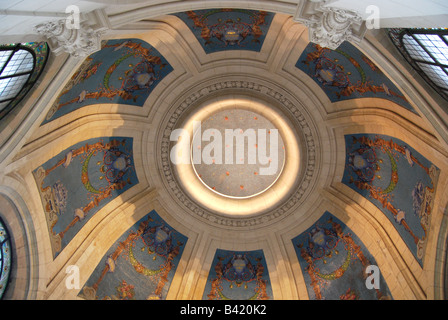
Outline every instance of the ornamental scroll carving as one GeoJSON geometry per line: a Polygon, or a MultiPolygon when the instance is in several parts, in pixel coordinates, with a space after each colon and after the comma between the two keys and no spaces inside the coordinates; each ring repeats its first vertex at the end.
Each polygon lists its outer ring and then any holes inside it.
{"type": "Polygon", "coordinates": [[[79,26],[75,27],[67,27],[67,19],[63,19],[55,21],[50,21],[37,25],[34,29],[37,33],[42,35],[47,38],[52,50],[56,55],[65,52],[76,58],[83,58],[101,49],[101,36],[109,29],[109,25],[107,16],[102,10],[96,10],[85,15],[81,13],[79,26]]]}
{"type": "Polygon", "coordinates": [[[309,29],[309,40],[312,42],[333,50],[337,49],[344,41],[361,42],[367,29],[365,23],[360,15],[356,11],[326,6],[329,0],[305,0],[298,5],[294,20],[305,24],[309,29]]]}

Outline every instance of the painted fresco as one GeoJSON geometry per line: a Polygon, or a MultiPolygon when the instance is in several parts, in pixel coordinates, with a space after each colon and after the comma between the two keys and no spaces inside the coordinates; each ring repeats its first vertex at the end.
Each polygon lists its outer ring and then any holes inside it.
{"type": "Polygon", "coordinates": [[[380,98],[389,100],[415,113],[415,111],[403,94],[375,64],[371,60],[355,47],[348,42],[344,42],[335,50],[324,48],[316,44],[311,43],[307,46],[297,62],[295,66],[310,76],[324,91],[332,102],[336,102],[346,100],[360,98],[380,98]]]}
{"type": "Polygon", "coordinates": [[[40,194],[46,218],[54,258],[60,253],[92,216],[107,203],[127,190],[138,182],[134,167],[132,150],[133,146],[133,139],[124,137],[105,137],[91,139],[77,144],[60,153],[37,168],[33,172],[40,194]]]}
{"type": "Polygon", "coordinates": [[[430,219],[439,173],[439,169],[411,147],[402,141],[389,136],[369,134],[345,135],[346,151],[346,164],[342,182],[368,199],[380,209],[393,224],[422,267],[423,259],[430,226],[430,219]]]}
{"type": "Polygon", "coordinates": [[[323,216],[312,226],[292,240],[307,288],[310,300],[387,300],[392,299],[389,289],[381,274],[381,270],[369,271],[370,265],[376,266],[376,261],[356,235],[342,222],[327,211],[323,216]],[[366,283],[371,281],[375,271],[379,277],[374,288],[368,288],[366,283]]]}
{"type": "Polygon", "coordinates": [[[79,294],[80,297],[91,300],[154,300],[165,299],[180,260],[188,238],[178,232],[169,225],[153,210],[134,225],[117,240],[103,257],[79,294]]]}
{"type": "Polygon", "coordinates": [[[249,50],[258,52],[260,51],[274,15],[275,14],[269,12],[239,9],[210,9],[206,10],[201,10],[176,13],[175,15],[181,19],[192,31],[204,49],[206,54],[224,50],[249,50]]]}
{"type": "Polygon", "coordinates": [[[173,69],[166,59],[154,48],[142,40],[136,39],[121,39],[103,42],[101,50],[87,57],[83,63],[69,81],[60,94],[48,113],[43,123],[44,124],[85,106],[95,104],[105,104],[110,103],[123,104],[142,107],[149,95],[162,79],[168,75],[173,69]]]}
{"type": "Polygon", "coordinates": [[[218,249],[215,254],[203,296],[203,300],[271,300],[273,297],[268,271],[264,255],[262,250],[239,252],[230,251],[218,249]]]}

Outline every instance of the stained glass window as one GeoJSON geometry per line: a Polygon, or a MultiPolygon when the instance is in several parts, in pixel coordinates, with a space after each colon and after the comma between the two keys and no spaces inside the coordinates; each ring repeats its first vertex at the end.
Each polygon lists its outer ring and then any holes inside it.
{"type": "Polygon", "coordinates": [[[23,98],[36,82],[45,66],[46,62],[48,58],[49,50],[47,43],[43,42],[29,42],[31,43],[0,45],[0,120],[4,118],[23,98]]]}
{"type": "Polygon", "coordinates": [[[437,92],[443,97],[448,100],[448,29],[390,29],[389,34],[394,43],[408,61],[437,92]]]}
{"type": "Polygon", "coordinates": [[[11,252],[10,239],[9,235],[1,218],[0,219],[0,268],[1,266],[0,273],[0,299],[2,298],[4,293],[6,290],[9,279],[10,272],[11,266],[11,252]]]}

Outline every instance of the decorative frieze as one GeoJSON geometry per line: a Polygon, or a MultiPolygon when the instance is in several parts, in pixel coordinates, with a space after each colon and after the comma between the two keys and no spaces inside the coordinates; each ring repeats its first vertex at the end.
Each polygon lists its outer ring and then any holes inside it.
{"type": "Polygon", "coordinates": [[[181,102],[179,103],[177,108],[172,112],[166,124],[159,142],[161,153],[161,166],[160,170],[165,181],[165,184],[170,192],[187,211],[215,225],[228,227],[243,228],[258,226],[272,222],[275,219],[293,212],[305,194],[310,190],[317,175],[316,170],[318,142],[313,133],[312,126],[298,107],[283,94],[274,89],[261,84],[249,81],[233,81],[227,81],[217,82],[199,90],[191,94],[181,102]],[[276,100],[284,107],[284,111],[289,111],[295,121],[295,127],[299,129],[303,137],[306,159],[301,165],[306,168],[300,182],[290,196],[286,199],[270,212],[248,217],[226,217],[214,213],[199,205],[188,196],[180,186],[175,177],[170,160],[170,138],[171,132],[177,128],[177,124],[180,114],[187,111],[197,100],[204,98],[208,95],[216,96],[216,91],[224,90],[226,89],[244,89],[244,92],[251,92],[256,93],[259,98],[265,95],[276,100]]]}

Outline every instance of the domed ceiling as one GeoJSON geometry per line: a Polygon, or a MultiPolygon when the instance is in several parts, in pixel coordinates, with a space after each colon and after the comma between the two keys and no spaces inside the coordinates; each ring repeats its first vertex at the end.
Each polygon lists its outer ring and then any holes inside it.
{"type": "Polygon", "coordinates": [[[404,82],[392,68],[374,61],[382,56],[370,46],[345,42],[334,51],[309,42],[307,28],[284,14],[254,10],[232,9],[208,9],[175,13],[144,21],[152,26],[150,31],[118,32],[102,42],[101,49],[82,60],[58,86],[58,93],[39,118],[39,124],[12,162],[9,170],[22,178],[21,190],[34,216],[39,254],[46,267],[43,283],[46,298],[85,299],[404,299],[425,298],[433,282],[424,272],[433,270],[444,192],[439,183],[445,184],[446,151],[404,82]],[[65,289],[66,267],[74,265],[80,268],[80,287],[74,291],[65,289]],[[372,273],[371,266],[377,267],[378,280],[374,289],[365,282],[372,273]]]}

